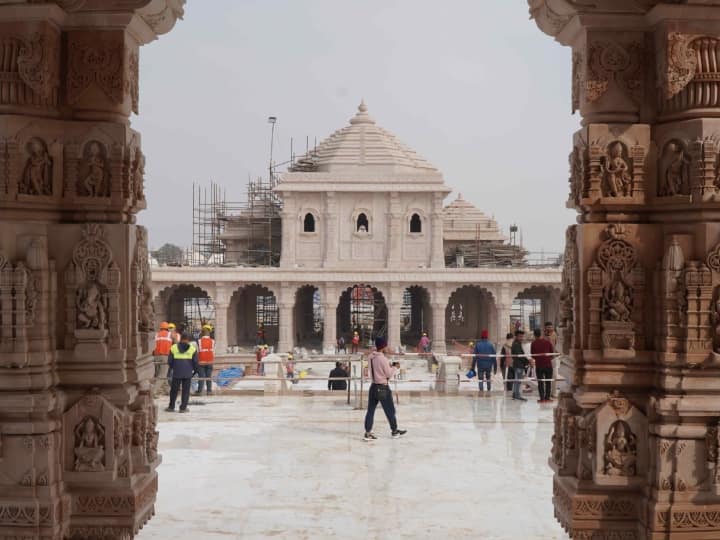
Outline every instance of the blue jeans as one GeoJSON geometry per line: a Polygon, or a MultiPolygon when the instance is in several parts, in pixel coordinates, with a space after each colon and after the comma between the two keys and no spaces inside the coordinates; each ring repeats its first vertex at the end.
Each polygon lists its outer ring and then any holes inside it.
{"type": "Polygon", "coordinates": [[[491,384],[492,368],[478,368],[478,372],[479,390],[482,391],[483,389],[483,382],[486,381],[487,383],[487,391],[491,391],[491,384]]]}
{"type": "Polygon", "coordinates": [[[515,382],[513,382],[513,386],[512,397],[515,398],[522,398],[521,390],[522,384],[520,380],[524,377],[524,369],[517,367],[514,370],[514,374],[515,382]]]}
{"type": "MultiPolygon", "coordinates": [[[[212,375],[213,368],[213,364],[199,364],[197,372],[200,379],[205,378],[210,379],[212,375]]],[[[199,381],[197,392],[202,392],[203,382],[207,383],[206,384],[207,391],[209,394],[212,390],[212,383],[211,379],[206,381],[199,381]]]]}
{"type": "Polygon", "coordinates": [[[390,427],[393,432],[397,430],[396,412],[392,395],[389,386],[387,388],[385,398],[380,400],[378,396],[378,385],[374,383],[370,387],[368,395],[368,407],[365,419],[365,432],[369,434],[372,430],[374,419],[374,415],[376,407],[380,403],[388,420],[390,427]]]}

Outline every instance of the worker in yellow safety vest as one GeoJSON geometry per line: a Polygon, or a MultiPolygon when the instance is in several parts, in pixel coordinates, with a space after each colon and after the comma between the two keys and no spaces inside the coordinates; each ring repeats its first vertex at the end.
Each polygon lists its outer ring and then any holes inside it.
{"type": "Polygon", "coordinates": [[[215,341],[210,335],[213,327],[206,323],[202,328],[201,336],[198,341],[198,372],[200,379],[197,392],[194,395],[202,395],[203,382],[202,379],[207,379],[205,383],[207,391],[207,395],[212,395],[212,383],[211,379],[215,354],[215,341]]]}
{"type": "Polygon", "coordinates": [[[162,388],[166,393],[169,389],[167,359],[170,349],[173,344],[172,338],[169,329],[169,324],[164,321],[160,323],[159,330],[155,335],[155,344],[153,352],[155,363],[155,368],[156,388],[162,388]]]}
{"type": "Polygon", "coordinates": [[[198,355],[196,347],[190,343],[192,336],[188,333],[184,333],[181,337],[180,343],[172,345],[168,358],[168,365],[173,374],[171,383],[169,407],[165,410],[169,412],[174,412],[178,390],[182,387],[181,401],[180,406],[180,412],[188,412],[188,406],[191,384],[192,374],[198,370],[198,355]]]}

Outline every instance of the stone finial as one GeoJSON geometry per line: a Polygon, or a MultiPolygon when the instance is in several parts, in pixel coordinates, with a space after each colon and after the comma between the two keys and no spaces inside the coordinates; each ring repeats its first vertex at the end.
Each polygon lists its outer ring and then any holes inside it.
{"type": "Polygon", "coordinates": [[[375,124],[375,122],[367,113],[368,108],[363,99],[358,107],[358,111],[354,117],[350,120],[350,124],[354,125],[361,124],[375,124]]]}

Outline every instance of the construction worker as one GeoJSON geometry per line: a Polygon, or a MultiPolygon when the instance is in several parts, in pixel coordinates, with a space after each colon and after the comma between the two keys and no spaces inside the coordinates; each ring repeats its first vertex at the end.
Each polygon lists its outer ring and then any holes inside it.
{"type": "Polygon", "coordinates": [[[351,353],[357,353],[360,341],[360,337],[358,332],[356,331],[355,331],[352,338],[351,343],[351,353]]]}
{"type": "Polygon", "coordinates": [[[180,408],[180,412],[188,412],[188,404],[190,392],[192,374],[198,370],[198,355],[197,350],[194,345],[190,343],[192,336],[188,333],[184,333],[181,337],[181,341],[177,344],[172,345],[168,358],[168,365],[173,374],[170,391],[170,398],[169,405],[166,411],[170,412],[174,412],[178,390],[182,385],[182,390],[180,408]]]}
{"type": "Polygon", "coordinates": [[[168,377],[168,367],[166,362],[170,349],[173,344],[172,338],[169,331],[169,324],[164,321],[159,324],[159,330],[155,336],[155,344],[153,352],[155,365],[155,376],[156,380],[155,384],[158,389],[162,388],[165,393],[169,390],[169,385],[167,381],[168,377]]]}
{"type": "Polygon", "coordinates": [[[174,323],[170,322],[168,324],[168,328],[170,332],[170,335],[172,339],[172,343],[175,344],[179,343],[181,339],[181,334],[176,330],[176,326],[174,323]]]}
{"type": "MultiPolygon", "coordinates": [[[[198,341],[198,372],[200,379],[205,379],[207,395],[212,395],[212,381],[210,380],[212,375],[215,352],[215,340],[210,335],[212,327],[207,324],[202,327],[201,336],[198,341]]],[[[194,395],[202,395],[203,381],[199,380],[198,391],[194,395]]]]}

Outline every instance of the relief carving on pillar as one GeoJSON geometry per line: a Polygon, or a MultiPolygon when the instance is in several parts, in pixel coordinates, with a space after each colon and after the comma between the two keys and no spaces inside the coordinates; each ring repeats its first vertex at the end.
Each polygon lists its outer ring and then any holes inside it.
{"type": "Polygon", "coordinates": [[[135,114],[139,114],[139,56],[138,52],[130,52],[128,56],[128,75],[127,86],[131,101],[132,110],[135,114]]]}
{"type": "Polygon", "coordinates": [[[137,327],[139,332],[152,332],[154,328],[154,318],[155,314],[153,304],[149,260],[149,255],[147,241],[147,230],[141,226],[136,226],[136,244],[133,264],[134,276],[137,294],[138,318],[138,325],[137,327]]]}
{"type": "Polygon", "coordinates": [[[577,236],[577,225],[571,225],[566,230],[566,241],[563,259],[562,282],[562,290],[560,298],[560,328],[562,335],[562,352],[568,354],[574,346],[574,336],[575,332],[574,323],[574,301],[576,296],[577,290],[578,257],[576,240],[577,236]]]}
{"type": "Polygon", "coordinates": [[[575,145],[569,156],[569,161],[570,171],[569,182],[570,192],[567,207],[574,207],[578,206],[582,199],[587,197],[589,188],[586,175],[586,162],[587,158],[586,154],[587,150],[585,146],[575,145]]]}
{"type": "Polygon", "coordinates": [[[685,142],[678,139],[674,139],[667,142],[664,146],[659,159],[657,193],[659,197],[671,197],[679,195],[690,195],[690,175],[691,159],[685,142]]]}
{"type": "Polygon", "coordinates": [[[685,338],[683,344],[683,352],[693,353],[696,357],[688,357],[688,363],[693,364],[700,363],[710,355],[715,356],[712,352],[714,339],[711,312],[713,308],[713,285],[718,278],[717,271],[712,271],[707,265],[695,260],[690,260],[685,263],[682,279],[685,310],[684,311],[684,321],[686,329],[685,338]]]}
{"type": "Polygon", "coordinates": [[[89,393],[84,396],[63,415],[63,439],[65,447],[65,467],[67,480],[89,480],[93,478],[97,480],[106,479],[114,468],[119,451],[114,442],[122,440],[120,411],[98,393],[89,393]],[[105,473],[100,479],[86,475],[88,474],[105,473]]]}
{"type": "Polygon", "coordinates": [[[10,105],[18,105],[36,107],[49,107],[57,105],[58,98],[60,54],[59,43],[60,38],[58,32],[48,26],[42,31],[38,31],[28,35],[5,34],[0,41],[0,53],[5,60],[0,69],[0,103],[10,105]]]}
{"type": "Polygon", "coordinates": [[[590,288],[590,303],[591,317],[595,322],[591,324],[591,344],[597,343],[597,332],[601,328],[602,346],[606,356],[625,356],[633,353],[636,339],[635,333],[634,314],[641,311],[642,292],[644,288],[644,272],[637,262],[637,253],[634,247],[625,240],[627,233],[626,226],[618,224],[610,224],[605,231],[606,239],[599,247],[595,262],[588,272],[588,284],[590,288]]]}
{"type": "Polygon", "coordinates": [[[684,34],[677,32],[670,32],[667,37],[667,42],[664,54],[658,54],[658,79],[662,83],[665,99],[670,99],[683,90],[694,76],[697,65],[697,58],[696,51],[691,48],[690,44],[697,36],[684,34]]]}
{"type": "Polygon", "coordinates": [[[574,51],[572,57],[572,83],[571,92],[572,114],[573,114],[580,109],[580,98],[582,83],[584,77],[583,70],[584,65],[583,60],[583,56],[580,52],[574,51]]]}
{"type": "Polygon", "coordinates": [[[621,141],[613,141],[606,147],[605,154],[601,159],[600,164],[603,183],[602,193],[604,197],[629,197],[632,195],[633,179],[632,161],[629,155],[627,147],[621,141]]]}
{"type": "Polygon", "coordinates": [[[647,430],[647,417],[624,396],[615,390],[608,398],[606,402],[584,418],[582,428],[594,427],[594,431],[583,434],[582,442],[590,446],[590,439],[594,439],[594,448],[599,449],[589,456],[595,484],[621,486],[640,485],[644,480],[649,457],[647,430]]]}
{"type": "Polygon", "coordinates": [[[67,97],[69,104],[77,103],[82,95],[91,85],[95,84],[113,104],[122,104],[124,100],[125,51],[122,34],[108,31],[98,32],[70,31],[67,38],[68,43],[67,48],[68,52],[67,97]]]}
{"type": "Polygon", "coordinates": [[[607,93],[611,80],[638,106],[642,103],[644,92],[642,64],[644,55],[644,46],[639,42],[632,42],[625,44],[599,40],[590,43],[588,49],[588,59],[585,76],[585,99],[592,104],[597,101],[607,93]]]}
{"type": "Polygon", "coordinates": [[[18,193],[24,195],[53,196],[53,161],[49,153],[47,144],[40,137],[33,137],[27,143],[25,147],[27,156],[20,181],[18,183],[18,193]]]}
{"type": "Polygon", "coordinates": [[[85,144],[82,154],[82,159],[79,164],[76,192],[80,197],[110,197],[111,189],[111,179],[108,155],[108,150],[104,144],[96,140],[92,140],[85,144]]]}

